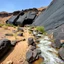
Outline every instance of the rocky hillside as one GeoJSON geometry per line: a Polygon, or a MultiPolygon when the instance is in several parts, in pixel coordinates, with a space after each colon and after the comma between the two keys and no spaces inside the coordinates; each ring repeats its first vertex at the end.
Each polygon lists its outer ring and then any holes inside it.
{"type": "MultiPolygon", "coordinates": [[[[5,23],[5,21],[9,19],[12,15],[16,15],[21,11],[15,11],[11,13],[10,13],[3,11],[4,12],[0,12],[0,23],[5,23]]],[[[37,9],[36,8],[34,9],[39,11],[39,15],[44,9],[45,11],[46,7],[42,7],[37,9]]],[[[24,10],[24,12],[32,10],[33,12],[33,9],[28,9],[24,10]]]]}
{"type": "Polygon", "coordinates": [[[12,13],[2,12],[0,12],[0,23],[5,23],[5,21],[9,19],[11,17],[12,13]]]}

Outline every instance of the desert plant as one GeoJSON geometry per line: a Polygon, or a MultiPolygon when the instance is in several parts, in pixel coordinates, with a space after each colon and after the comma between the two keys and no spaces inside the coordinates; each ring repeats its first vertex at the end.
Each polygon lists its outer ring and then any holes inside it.
{"type": "Polygon", "coordinates": [[[4,24],[7,26],[16,28],[17,27],[12,24],[4,24]]]}
{"type": "Polygon", "coordinates": [[[37,26],[36,29],[37,31],[42,32],[42,34],[46,33],[44,27],[42,26],[37,26]]]}

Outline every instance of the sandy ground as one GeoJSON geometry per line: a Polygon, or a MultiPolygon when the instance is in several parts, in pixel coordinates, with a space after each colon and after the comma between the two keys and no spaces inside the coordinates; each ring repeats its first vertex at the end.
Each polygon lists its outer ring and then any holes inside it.
{"type": "MultiPolygon", "coordinates": [[[[25,30],[24,35],[23,37],[17,37],[17,39],[20,39],[18,40],[23,39],[24,39],[25,37],[26,41],[17,42],[19,43],[13,48],[12,49],[0,62],[0,63],[4,64],[8,63],[6,62],[11,60],[12,61],[13,61],[14,64],[26,64],[24,63],[26,56],[25,58],[26,54],[27,50],[28,50],[28,46],[27,41],[29,33],[28,34],[27,30],[25,30]]],[[[2,28],[0,28],[0,40],[2,38],[6,38],[10,40],[14,40],[15,38],[11,36],[5,37],[4,34],[7,33],[12,33],[12,30],[16,30],[15,29],[11,27],[11,28],[8,29],[10,30],[6,30],[2,28]]]]}
{"type": "MultiPolygon", "coordinates": [[[[21,36],[17,36],[17,40],[21,40],[25,38],[26,40],[26,41],[22,41],[17,43],[15,47],[11,49],[11,51],[7,53],[4,57],[4,59],[3,57],[1,61],[0,59],[0,64],[7,64],[7,62],[11,60],[12,62],[13,60],[13,64],[28,64],[26,60],[26,53],[28,50],[29,49],[27,41],[30,36],[31,37],[34,37],[30,34],[29,33],[27,29],[27,28],[24,27],[23,30],[24,28],[24,33],[23,31],[24,36],[20,37],[21,36]]],[[[5,38],[6,38],[12,41],[13,40],[15,40],[15,37],[13,36],[9,36],[5,37],[4,35],[7,33],[14,33],[11,31],[15,30],[16,30],[16,29],[12,27],[8,27],[8,29],[7,30],[3,28],[0,28],[0,39],[5,38]]],[[[36,61],[32,64],[40,64],[41,61],[42,63],[42,59],[40,59],[36,61]]]]}
{"type": "Polygon", "coordinates": [[[4,23],[5,25],[5,21],[9,19],[11,16],[7,16],[9,17],[0,17],[0,23],[4,23]]]}

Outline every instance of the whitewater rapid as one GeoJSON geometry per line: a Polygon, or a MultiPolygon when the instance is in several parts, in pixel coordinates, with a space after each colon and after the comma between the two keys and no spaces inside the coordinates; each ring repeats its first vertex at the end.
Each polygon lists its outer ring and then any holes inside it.
{"type": "Polygon", "coordinates": [[[47,36],[44,36],[44,37],[40,39],[40,43],[37,45],[41,51],[41,53],[42,51],[41,56],[44,57],[44,62],[41,64],[64,64],[64,62],[59,58],[57,54],[58,54],[58,51],[51,46],[52,41],[51,43],[49,39],[47,36]]]}

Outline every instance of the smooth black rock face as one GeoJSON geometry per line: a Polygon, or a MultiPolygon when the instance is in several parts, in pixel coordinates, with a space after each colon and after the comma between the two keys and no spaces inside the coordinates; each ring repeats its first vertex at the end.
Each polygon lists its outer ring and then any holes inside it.
{"type": "Polygon", "coordinates": [[[64,47],[60,48],[58,53],[60,58],[64,61],[64,47]]]}
{"type": "Polygon", "coordinates": [[[10,51],[11,45],[11,41],[7,39],[4,39],[0,40],[0,58],[4,57],[2,56],[5,55],[6,51],[7,53],[9,49],[10,51]]]}
{"type": "Polygon", "coordinates": [[[61,0],[53,0],[53,2],[51,2],[51,3],[46,10],[39,15],[35,20],[32,25],[39,26],[44,26],[46,31],[49,30],[54,29],[58,27],[63,24],[64,24],[64,1],[63,0],[59,1],[61,0]]]}
{"type": "MultiPolygon", "coordinates": [[[[30,12],[25,13],[25,15],[21,17],[24,17],[23,24],[23,25],[32,24],[34,19],[35,19],[36,16],[36,12],[32,12],[28,11],[30,12]]],[[[20,22],[19,20],[18,22],[20,22]]]]}
{"type": "Polygon", "coordinates": [[[16,15],[12,16],[9,20],[6,21],[7,24],[11,24],[15,25],[15,19],[16,19],[18,15],[16,15]]]}
{"type": "Polygon", "coordinates": [[[6,21],[7,24],[11,24],[16,25],[23,26],[27,24],[32,24],[34,19],[35,19],[37,13],[33,11],[29,11],[25,13],[23,13],[19,12],[17,15],[13,15],[10,19],[6,21]]]}

